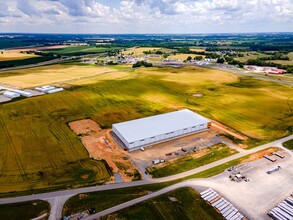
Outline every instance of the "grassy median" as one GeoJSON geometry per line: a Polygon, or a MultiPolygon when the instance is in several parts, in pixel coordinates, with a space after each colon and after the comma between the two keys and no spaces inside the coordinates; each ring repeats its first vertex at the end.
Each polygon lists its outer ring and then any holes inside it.
{"type": "Polygon", "coordinates": [[[168,193],[135,205],[112,214],[101,219],[108,220],[117,218],[120,219],[133,219],[154,220],[152,219],[161,220],[167,219],[170,220],[179,220],[184,219],[203,220],[212,220],[223,219],[221,215],[212,207],[205,202],[200,196],[198,192],[190,188],[181,188],[168,193]]]}

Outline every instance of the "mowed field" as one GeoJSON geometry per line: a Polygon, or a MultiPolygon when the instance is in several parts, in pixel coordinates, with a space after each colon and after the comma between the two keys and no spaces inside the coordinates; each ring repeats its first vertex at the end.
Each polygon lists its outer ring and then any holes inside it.
{"type": "Polygon", "coordinates": [[[0,83],[2,83],[11,85],[22,88],[27,88],[34,87],[42,85],[55,83],[60,82],[65,82],[70,81],[76,79],[90,77],[99,75],[108,72],[117,71],[107,67],[102,67],[98,68],[91,66],[82,66],[74,65],[76,66],[68,65],[63,65],[57,64],[59,65],[54,65],[25,69],[14,70],[2,72],[0,72],[0,83]]]}
{"type": "MultiPolygon", "coordinates": [[[[180,108],[188,108],[233,128],[250,137],[267,141],[287,135],[287,128],[292,125],[293,118],[291,109],[293,105],[292,100],[293,93],[291,88],[270,82],[256,80],[249,78],[242,78],[230,73],[197,67],[171,68],[140,68],[135,70],[130,67],[115,66],[114,72],[105,73],[92,78],[86,78],[70,82],[72,86],[70,90],[59,93],[27,99],[1,105],[0,114],[0,183],[0,191],[4,192],[55,186],[89,183],[109,178],[109,174],[103,162],[90,160],[86,151],[77,137],[68,127],[67,123],[78,119],[91,118],[100,124],[102,128],[109,127],[115,123],[176,110],[180,108]],[[193,93],[202,93],[203,97],[194,97],[193,93]]],[[[79,68],[81,75],[89,66],[64,65],[64,69],[79,68]]],[[[90,67],[100,71],[103,67],[90,67]]],[[[33,69],[25,73],[18,76],[29,74],[33,69]]],[[[0,79],[5,79],[5,71],[0,79]]]]}
{"type": "Polygon", "coordinates": [[[190,188],[181,188],[155,198],[135,205],[112,214],[108,216],[102,218],[103,220],[118,219],[133,219],[154,220],[152,219],[161,220],[167,219],[170,220],[179,220],[183,219],[202,220],[210,220],[223,219],[220,214],[216,212],[214,208],[206,203],[202,198],[201,200],[199,193],[190,188]]]}
{"type": "Polygon", "coordinates": [[[173,49],[168,49],[156,47],[141,47],[137,48],[134,48],[128,49],[122,52],[124,54],[130,54],[135,53],[133,54],[137,56],[144,55],[143,51],[150,51],[155,53],[156,51],[160,51],[167,52],[165,51],[170,51],[173,49]]]}
{"type": "Polygon", "coordinates": [[[4,51],[6,52],[0,53],[0,62],[3,61],[20,60],[26,59],[30,58],[39,57],[39,56],[32,54],[27,54],[16,52],[8,52],[4,51]]]}

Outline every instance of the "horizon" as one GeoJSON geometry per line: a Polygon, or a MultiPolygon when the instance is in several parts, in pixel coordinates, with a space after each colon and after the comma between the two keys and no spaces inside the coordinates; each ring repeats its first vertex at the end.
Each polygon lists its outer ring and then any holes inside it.
{"type": "Polygon", "coordinates": [[[53,33],[47,32],[0,32],[0,34],[35,34],[40,35],[44,34],[51,35],[58,35],[56,34],[63,35],[213,35],[232,34],[230,35],[247,34],[293,34],[293,31],[281,31],[277,32],[217,32],[197,33],[78,33],[70,32],[72,33],[60,32],[53,33]]]}

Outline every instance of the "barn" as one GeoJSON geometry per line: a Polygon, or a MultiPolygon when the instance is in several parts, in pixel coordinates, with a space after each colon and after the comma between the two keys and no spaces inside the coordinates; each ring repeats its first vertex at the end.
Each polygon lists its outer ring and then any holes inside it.
{"type": "Polygon", "coordinates": [[[191,111],[187,109],[177,111],[158,115],[124,122],[111,125],[114,133],[120,140],[125,146],[128,151],[139,149],[141,147],[148,146],[173,139],[191,134],[208,129],[210,124],[210,121],[202,116],[191,111]]]}

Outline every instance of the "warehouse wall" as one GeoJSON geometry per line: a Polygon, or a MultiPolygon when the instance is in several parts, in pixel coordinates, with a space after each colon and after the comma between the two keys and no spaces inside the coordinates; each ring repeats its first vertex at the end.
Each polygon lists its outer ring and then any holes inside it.
{"type": "Polygon", "coordinates": [[[116,126],[112,126],[112,129],[113,131],[116,135],[124,144],[128,149],[130,148],[129,144],[120,133],[115,127],[116,126]]]}
{"type": "Polygon", "coordinates": [[[129,151],[132,151],[140,148],[141,147],[148,146],[154,144],[160,143],[165,141],[188,135],[194,133],[205,130],[208,128],[208,124],[206,123],[204,124],[195,126],[179,130],[164,134],[161,134],[153,137],[149,137],[143,140],[139,140],[132,143],[128,143],[123,137],[116,129],[113,125],[113,131],[121,140],[127,147],[129,151]]]}

